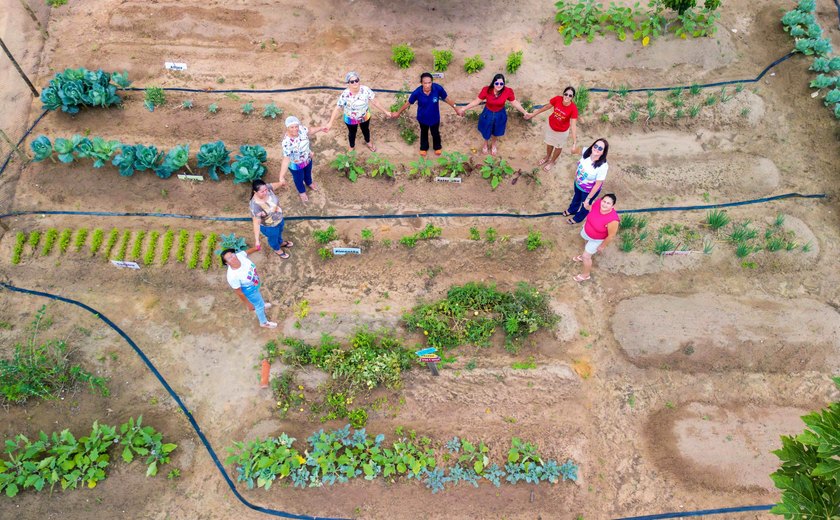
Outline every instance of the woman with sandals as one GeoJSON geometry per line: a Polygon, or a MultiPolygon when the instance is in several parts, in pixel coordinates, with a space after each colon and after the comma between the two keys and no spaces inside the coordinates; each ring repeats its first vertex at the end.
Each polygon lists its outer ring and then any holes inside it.
{"type": "Polygon", "coordinates": [[[279,200],[275,191],[281,187],[281,183],[275,183],[269,184],[260,179],[252,181],[252,192],[249,207],[252,218],[255,243],[259,246],[261,234],[267,237],[270,248],[282,259],[288,259],[290,255],[282,248],[290,248],[294,246],[293,242],[283,240],[282,236],[285,224],[282,210],[279,205],[279,200]]]}

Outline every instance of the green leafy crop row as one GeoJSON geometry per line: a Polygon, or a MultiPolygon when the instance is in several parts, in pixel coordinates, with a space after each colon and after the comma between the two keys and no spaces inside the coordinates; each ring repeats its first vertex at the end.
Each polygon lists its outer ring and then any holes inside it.
{"type": "Polygon", "coordinates": [[[462,482],[478,487],[479,480],[484,479],[499,487],[503,479],[512,485],[520,481],[531,483],[578,480],[578,468],[571,459],[563,464],[542,458],[533,444],[514,437],[503,468],[497,463],[491,463],[488,445],[455,438],[446,443],[444,449],[438,446],[428,437],[418,437],[414,431],[403,437],[402,427],[397,429],[397,439],[386,445],[384,433],[371,438],[363,429],[354,431],[349,426],[331,431],[320,430],[308,438],[306,449],[301,452],[294,448],[295,439],[284,433],[276,438],[235,443],[227,449],[230,455],[225,462],[234,466],[238,482],[244,482],[248,488],[259,487],[269,489],[275,481],[288,478],[295,487],[318,487],[346,482],[358,477],[370,480],[380,478],[393,480],[399,477],[420,479],[434,494],[449,485],[456,485],[462,482]],[[442,453],[438,457],[436,446],[442,453]],[[450,463],[439,462],[438,458],[450,463]]]}
{"type": "Polygon", "coordinates": [[[404,236],[399,240],[400,244],[410,248],[414,248],[418,240],[427,240],[440,237],[442,233],[442,228],[439,228],[430,223],[422,230],[412,235],[404,236]]]}
{"type": "MultiPolygon", "coordinates": [[[[132,176],[135,172],[152,171],[160,178],[166,179],[183,168],[192,173],[188,163],[189,159],[189,144],[177,145],[169,151],[159,150],[154,146],[130,145],[98,137],[92,139],[79,135],[74,135],[71,139],[56,138],[53,144],[46,135],[40,135],[29,144],[34,154],[33,161],[54,160],[53,156],[63,163],[71,163],[75,160],[92,159],[94,168],[100,168],[110,161],[112,165],[116,166],[121,176],[132,176]]],[[[234,173],[234,183],[247,183],[264,176],[267,151],[261,145],[242,145],[232,164],[230,160],[230,152],[222,141],[202,144],[196,156],[198,168],[206,168],[211,179],[219,181],[218,172],[226,174],[234,173]]]]}
{"type": "Polygon", "coordinates": [[[202,245],[204,240],[205,236],[202,232],[198,231],[193,234],[193,244],[192,253],[188,263],[188,269],[194,269],[198,266],[198,262],[200,257],[202,245]]]}
{"type": "Polygon", "coordinates": [[[126,89],[130,84],[127,77],[127,72],[121,73],[107,73],[101,70],[93,71],[82,68],[76,69],[67,69],[62,72],[57,73],[46,88],[42,90],[40,97],[43,104],[43,109],[52,111],[60,109],[65,112],[71,114],[77,114],[82,106],[99,107],[107,107],[121,104],[122,100],[116,93],[117,88],[126,89]]]}
{"type": "Polygon", "coordinates": [[[150,426],[142,426],[142,416],[135,421],[133,417],[118,427],[114,427],[94,422],[90,433],[77,439],[68,429],[48,435],[42,431],[31,440],[22,434],[5,441],[5,460],[0,460],[0,492],[4,492],[9,497],[15,497],[21,490],[32,489],[40,491],[47,487],[51,490],[59,483],[62,489],[76,489],[80,484],[92,488],[107,477],[106,471],[111,461],[110,451],[121,449],[122,459],[129,464],[137,457],[144,457],[148,476],[156,475],[160,465],[169,463],[171,454],[178,445],[163,442],[162,434],[150,426]]]}
{"type": "Polygon", "coordinates": [[[796,8],[786,13],[781,20],[784,30],[790,34],[795,40],[795,50],[806,55],[815,56],[809,70],[821,73],[810,83],[810,87],[820,90],[827,89],[823,102],[834,114],[836,118],[840,120],[840,77],[837,73],[840,69],[840,56],[832,56],[833,51],[830,38],[824,38],[822,29],[814,13],[816,6],[815,0],[799,0],[796,8]]]}

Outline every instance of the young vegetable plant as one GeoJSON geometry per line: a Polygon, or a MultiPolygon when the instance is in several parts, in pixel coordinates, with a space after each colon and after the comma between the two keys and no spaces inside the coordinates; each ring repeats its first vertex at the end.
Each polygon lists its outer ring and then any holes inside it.
{"type": "Polygon", "coordinates": [[[363,167],[357,163],[358,158],[355,151],[351,151],[346,154],[338,154],[331,164],[331,165],[335,170],[344,175],[352,182],[356,182],[359,177],[364,175],[365,172],[363,167]]]}
{"type": "Polygon", "coordinates": [[[241,110],[242,114],[246,115],[250,115],[253,111],[254,109],[253,102],[246,102],[246,103],[242,105],[241,110]]]}
{"type": "Polygon", "coordinates": [[[506,63],[506,71],[510,74],[514,74],[520,67],[522,63],[523,51],[519,50],[519,51],[512,52],[508,55],[506,63]]]}
{"type": "Polygon", "coordinates": [[[149,238],[149,242],[143,257],[143,261],[144,265],[148,266],[153,264],[155,259],[156,251],[160,233],[157,231],[151,231],[149,238]]]}
{"type": "Polygon", "coordinates": [[[193,247],[190,259],[188,263],[188,269],[195,269],[198,265],[198,263],[201,253],[202,246],[205,236],[202,232],[196,231],[193,236],[193,247]]]}
{"type": "Polygon", "coordinates": [[[514,169],[508,165],[506,161],[500,158],[499,159],[488,155],[485,159],[484,164],[481,168],[482,177],[489,180],[492,189],[495,190],[504,178],[514,174],[514,169]]]}
{"type": "Polygon", "coordinates": [[[416,161],[409,162],[409,176],[418,176],[431,179],[434,175],[434,170],[436,163],[434,159],[428,159],[424,157],[420,157],[416,161]]]}
{"type": "Polygon", "coordinates": [[[80,228],[77,232],[74,242],[74,252],[80,252],[83,246],[85,245],[89,232],[87,228],[80,228]]]}
{"type": "Polygon", "coordinates": [[[30,232],[28,237],[27,244],[33,252],[37,249],[41,239],[41,232],[37,231],[30,232]]]}
{"type": "Polygon", "coordinates": [[[472,74],[476,73],[480,71],[484,68],[485,64],[480,55],[476,55],[471,57],[466,58],[464,62],[464,71],[468,74],[472,74]]]}
{"type": "Polygon", "coordinates": [[[230,153],[225,146],[224,142],[220,140],[215,142],[201,145],[200,149],[196,156],[198,167],[208,169],[208,174],[213,181],[219,181],[218,173],[231,174],[230,157],[230,153]]]}
{"type": "Polygon", "coordinates": [[[73,231],[72,229],[66,229],[61,232],[58,240],[59,250],[61,254],[66,253],[70,245],[73,231]]]}
{"type": "Polygon", "coordinates": [[[379,176],[388,177],[392,179],[395,177],[394,166],[388,159],[376,153],[372,153],[366,162],[366,164],[372,168],[369,175],[373,178],[379,176]]]}
{"type": "Polygon", "coordinates": [[[336,227],[330,226],[325,230],[313,230],[313,236],[319,244],[326,244],[339,238],[335,228],[336,227]]]}
{"type": "Polygon", "coordinates": [[[110,232],[106,243],[105,250],[103,257],[106,261],[110,259],[111,254],[118,241],[120,234],[118,229],[113,228],[110,232]]]}
{"type": "Polygon", "coordinates": [[[434,61],[434,70],[437,72],[445,72],[447,69],[453,58],[453,54],[451,50],[432,50],[434,61]]]}
{"type": "Polygon", "coordinates": [[[318,253],[321,259],[324,260],[328,260],[334,256],[332,250],[329,248],[323,247],[325,248],[319,248],[318,253]]]}
{"type": "Polygon", "coordinates": [[[208,106],[208,113],[212,114],[216,114],[218,112],[219,108],[217,103],[213,103],[208,106]]]}
{"type": "Polygon", "coordinates": [[[264,165],[267,159],[267,154],[264,148],[259,145],[242,145],[240,148],[240,154],[236,155],[231,167],[234,174],[234,183],[250,183],[264,176],[266,169],[264,165]]]}
{"type": "Polygon", "coordinates": [[[194,104],[192,100],[186,100],[184,101],[183,101],[181,106],[183,110],[184,109],[190,109],[194,108],[194,104]]]}
{"type": "Polygon", "coordinates": [[[51,141],[44,135],[39,135],[36,139],[31,142],[30,145],[34,155],[33,160],[39,162],[48,159],[55,161],[52,157],[53,149],[51,141]]]}
{"type": "Polygon", "coordinates": [[[166,104],[166,93],[162,88],[153,86],[146,88],[144,95],[144,105],[150,112],[154,111],[156,107],[166,104]]]}
{"type": "Polygon", "coordinates": [[[47,256],[51,253],[54,246],[55,246],[55,242],[58,238],[58,231],[54,228],[50,228],[44,236],[44,247],[41,251],[41,256],[47,256]]]}
{"type": "Polygon", "coordinates": [[[592,42],[597,34],[601,31],[600,22],[603,12],[600,4],[592,0],[586,0],[574,4],[560,0],[555,4],[557,11],[554,21],[559,24],[558,31],[564,38],[564,42],[567,46],[576,38],[586,38],[587,42],[592,42]]]}
{"type": "Polygon", "coordinates": [[[161,265],[166,265],[169,259],[174,240],[174,232],[171,230],[167,230],[164,234],[163,242],[161,250],[161,259],[160,261],[161,265]]]}
{"type": "Polygon", "coordinates": [[[465,166],[469,161],[469,157],[463,153],[457,152],[444,152],[441,157],[437,160],[438,164],[443,168],[443,176],[448,176],[452,178],[458,177],[466,174],[465,166]]]}
{"type": "Polygon", "coordinates": [[[128,246],[131,239],[132,233],[130,230],[124,230],[121,236],[119,245],[115,260],[120,261],[124,261],[128,250],[128,246]]]}
{"type": "Polygon", "coordinates": [[[207,244],[207,252],[202,262],[202,270],[208,271],[212,264],[215,257],[216,259],[215,250],[218,240],[218,235],[214,233],[210,233],[208,237],[207,244]]]}
{"type": "Polygon", "coordinates": [[[71,140],[63,138],[56,138],[54,142],[53,148],[60,162],[68,164],[73,162],[74,158],[73,152],[74,148],[73,142],[71,140]]]}
{"type": "Polygon", "coordinates": [[[406,44],[402,44],[392,47],[392,61],[402,69],[406,69],[410,67],[415,57],[415,54],[411,47],[406,44]]]}
{"type": "Polygon", "coordinates": [[[104,231],[101,229],[95,229],[92,235],[90,247],[90,256],[92,257],[96,255],[100,249],[103,244],[104,238],[104,231]]]}
{"type": "Polygon", "coordinates": [[[17,265],[20,263],[23,251],[24,246],[26,242],[26,234],[22,232],[17,232],[16,237],[15,244],[13,249],[12,262],[13,265],[17,265]]]}
{"type": "Polygon", "coordinates": [[[94,160],[93,167],[96,168],[100,168],[110,161],[121,145],[120,141],[114,140],[107,140],[100,137],[94,137],[92,141],[92,150],[88,156],[94,160]]]}
{"type": "Polygon", "coordinates": [[[185,263],[186,249],[189,242],[189,233],[185,230],[180,230],[179,235],[178,248],[176,252],[176,261],[181,263],[185,263]]]}
{"type": "Polygon", "coordinates": [[[146,235],[146,232],[140,229],[135,236],[131,252],[131,259],[135,261],[141,260],[141,256],[143,247],[143,241],[146,235]]]}
{"type": "Polygon", "coordinates": [[[269,118],[276,119],[277,116],[282,114],[283,110],[278,107],[273,103],[269,103],[269,104],[265,106],[262,115],[265,118],[269,118]]]}
{"type": "Polygon", "coordinates": [[[159,166],[154,169],[157,176],[163,179],[169,178],[172,174],[183,168],[192,173],[188,165],[189,153],[189,145],[176,145],[173,149],[168,152],[159,166]]]}
{"type": "Polygon", "coordinates": [[[540,232],[533,229],[529,231],[526,241],[526,247],[528,251],[534,251],[544,245],[540,232]]]}

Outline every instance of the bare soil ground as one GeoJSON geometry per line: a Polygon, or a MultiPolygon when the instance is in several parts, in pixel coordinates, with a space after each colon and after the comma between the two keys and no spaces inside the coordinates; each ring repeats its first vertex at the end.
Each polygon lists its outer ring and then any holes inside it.
{"type": "MultiPolygon", "coordinates": [[[[829,194],[826,200],[789,200],[728,210],[732,219],[769,227],[778,213],[806,251],[757,253],[742,262],[724,238],[704,229],[702,211],[650,214],[648,228],[682,225],[713,240],[710,254],[661,258],[643,249],[624,254],[614,245],[596,260],[593,279],[582,286],[572,281],[582,240],[563,220],[463,219],[336,221],[341,245],[361,245],[360,229],[371,228],[376,236],[361,256],[320,260],[311,232],[328,222],[289,222],[286,234],[295,244],[290,261],[256,254],[280,333],[312,340],[325,331],[345,338],[357,325],[399,326],[401,314],[420,301],[441,297],[451,285],[482,279],[507,289],[524,280],[549,293],[561,320],[556,330],[539,332],[517,356],[500,348],[460,350],[457,362],[435,379],[422,369],[408,372],[402,392],[378,392],[389,404],[371,414],[368,431],[390,433],[400,424],[442,441],[456,435],[484,439],[501,458],[512,435],[534,440],[545,456],[578,461],[582,474],[578,484],[463,487],[433,495],[418,482],[357,482],[320,489],[239,490],[253,503],[301,514],[369,518],[598,518],[775,502],[778,497],[770,482],[778,436],[802,430],[798,416],[839,398],[829,379],[838,364],[838,296],[837,125],[809,94],[807,60],[795,56],[759,82],[691,118],[658,117],[630,124],[627,114],[646,94],[618,98],[597,94],[579,123],[579,143],[610,139],[608,190],[619,194],[618,209],[725,202],[789,192],[829,194]],[[430,222],[443,227],[443,237],[406,250],[395,241],[430,222]],[[469,227],[494,227],[510,239],[492,244],[467,239],[469,227]],[[523,245],[529,229],[539,230],[551,245],[530,253],[523,245]],[[291,307],[306,298],[310,316],[299,321],[291,307]],[[533,356],[535,370],[513,370],[510,363],[533,356]]],[[[39,63],[38,86],[67,66],[127,70],[135,85],[184,86],[211,89],[337,85],[351,68],[372,88],[412,87],[431,62],[431,48],[453,48],[456,58],[442,83],[458,103],[472,99],[513,50],[524,49],[523,67],[507,79],[519,98],[544,103],[567,84],[613,87],[671,86],[751,77],[792,47],[778,22],[787,2],[734,0],[724,5],[717,36],[699,40],[659,39],[647,48],[606,37],[565,47],[556,32],[551,2],[382,2],[377,0],[290,2],[71,1],[50,17],[50,37],[32,63],[39,63]],[[416,63],[403,72],[390,63],[390,46],[407,41],[419,52],[416,63]],[[463,58],[478,53],[486,59],[487,69],[471,77],[462,72],[463,58]],[[163,61],[187,62],[186,72],[165,72],[163,61]]],[[[288,432],[301,440],[325,425],[300,412],[280,421],[272,396],[257,385],[259,350],[279,334],[262,331],[231,293],[218,266],[205,272],[174,263],[128,272],[83,254],[26,255],[17,267],[10,262],[16,231],[70,227],[250,233],[250,224],[155,219],[34,216],[4,219],[9,228],[0,240],[0,272],[5,281],[82,300],[108,316],[133,337],[185,401],[220,456],[233,441],[288,432]]],[[[119,465],[97,489],[22,495],[3,502],[2,511],[19,518],[262,518],[236,501],[180,412],[124,342],[92,316],[65,304],[49,305],[56,325],[44,333],[69,338],[82,363],[111,378],[112,398],[97,398],[82,390],[59,401],[3,410],[2,435],[58,429],[84,430],[94,419],[116,421],[140,414],[180,445],[172,463],[182,474],[179,480],[146,479],[140,468],[119,465]]],[[[271,101],[315,127],[327,120],[337,92],[312,91],[281,95],[242,95],[240,101],[213,93],[169,94],[169,104],[151,114],[142,107],[142,92],[128,93],[123,109],[48,114],[36,132],[55,137],[81,133],[164,147],[189,142],[193,155],[201,143],[223,139],[231,150],[249,142],[269,149],[268,178],[279,173],[282,122],[240,115],[239,105],[252,99],[258,108],[271,101]],[[188,98],[197,105],[191,112],[178,107],[188,98]],[[215,116],[206,112],[213,101],[222,108],[215,116]]],[[[456,186],[408,179],[403,169],[395,181],[365,178],[353,185],[326,166],[346,146],[343,129],[314,139],[315,177],[322,189],[304,206],[290,190],[281,194],[287,216],[435,212],[561,212],[569,201],[575,159],[565,152],[553,172],[539,174],[540,183],[503,183],[495,192],[475,173],[456,186]]],[[[228,180],[193,184],[141,174],[124,179],[112,167],[15,162],[0,178],[0,189],[13,210],[91,210],[244,216],[249,190],[228,180]]],[[[500,153],[516,167],[529,171],[544,150],[541,126],[514,115],[500,153]]],[[[0,318],[15,328],[0,332],[5,357],[43,300],[2,292],[0,318]]],[[[442,107],[444,147],[483,160],[475,126],[442,107]]],[[[396,123],[374,116],[373,135],[383,155],[404,166],[417,152],[399,138],[396,123]]],[[[3,101],[36,118],[41,106],[9,99],[3,101]]],[[[314,392],[325,375],[312,372],[305,377],[306,392],[314,392]]],[[[839,45],[836,24],[825,16],[823,27],[839,45]]],[[[17,18],[0,17],[7,35],[17,18]]],[[[2,14],[19,2],[0,0],[2,14]]],[[[656,102],[673,114],[663,94],[656,102]]]]}

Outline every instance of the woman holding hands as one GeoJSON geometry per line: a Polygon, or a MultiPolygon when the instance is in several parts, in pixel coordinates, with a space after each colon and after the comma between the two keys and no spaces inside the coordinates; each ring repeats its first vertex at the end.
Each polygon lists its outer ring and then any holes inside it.
{"type": "Polygon", "coordinates": [[[559,157],[570,133],[572,138],[572,149],[573,153],[576,146],[576,125],[578,117],[578,109],[573,101],[576,92],[573,87],[569,86],[564,89],[562,97],[556,96],[550,99],[548,104],[537,110],[525,116],[526,121],[548,110],[552,110],[545,131],[546,154],[538,163],[546,171],[550,171],[559,157]]]}
{"type": "Polygon", "coordinates": [[[479,105],[482,101],[486,102],[484,109],[479,117],[478,128],[485,142],[482,149],[483,154],[489,153],[494,156],[498,154],[497,139],[505,134],[507,119],[507,113],[505,109],[506,102],[508,102],[528,119],[528,113],[516,98],[513,90],[506,86],[505,76],[501,74],[496,74],[489,85],[482,88],[478,96],[464,107],[456,110],[462,117],[467,110],[479,105]]]}
{"type": "Polygon", "coordinates": [[[299,119],[293,115],[285,119],[286,132],[281,144],[283,156],[283,160],[279,177],[279,187],[286,187],[285,172],[291,171],[293,181],[303,203],[308,201],[307,188],[318,191],[312,179],[312,158],[314,154],[311,152],[309,136],[325,131],[327,127],[317,128],[310,132],[306,126],[302,125],[299,119]]]}
{"type": "Polygon", "coordinates": [[[324,132],[329,131],[339,113],[343,111],[344,122],[348,129],[349,151],[354,151],[357,132],[360,127],[366,144],[372,152],[376,152],[376,147],[371,141],[369,125],[371,117],[370,106],[371,104],[383,112],[389,119],[392,114],[378,103],[375,97],[375,93],[368,87],[360,84],[359,75],[352,70],[345,75],[345,82],[348,86],[341,94],[327,124],[324,128],[324,132]]]}

